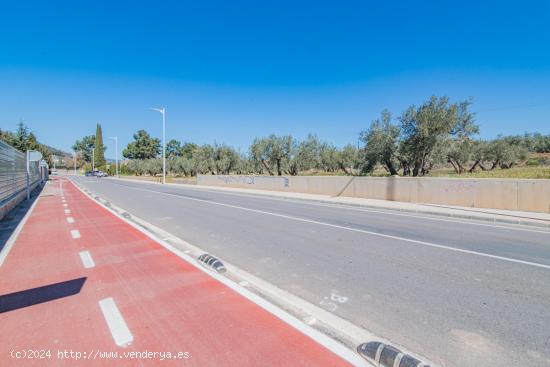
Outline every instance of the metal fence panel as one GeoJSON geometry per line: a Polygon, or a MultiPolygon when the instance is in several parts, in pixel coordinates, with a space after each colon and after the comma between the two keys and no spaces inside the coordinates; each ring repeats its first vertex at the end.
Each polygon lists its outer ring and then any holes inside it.
{"type": "MultiPolygon", "coordinates": [[[[27,185],[26,162],[26,156],[24,153],[20,152],[4,142],[0,140],[0,206],[1,206],[12,198],[26,189],[27,185]]],[[[40,180],[41,178],[39,166],[39,162],[30,162],[29,169],[29,178],[31,187],[35,186],[40,180]]]]}

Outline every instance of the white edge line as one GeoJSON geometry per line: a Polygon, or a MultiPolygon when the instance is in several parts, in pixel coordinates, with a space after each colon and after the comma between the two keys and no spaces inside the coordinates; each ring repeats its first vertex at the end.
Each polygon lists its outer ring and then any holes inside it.
{"type": "MultiPolygon", "coordinates": [[[[497,228],[514,231],[522,231],[547,234],[550,234],[549,230],[529,228],[529,225],[516,223],[498,222],[502,224],[481,223],[488,220],[481,218],[467,218],[453,217],[453,215],[437,214],[419,211],[413,212],[408,210],[404,211],[393,208],[376,208],[372,206],[358,204],[357,205],[341,202],[312,198],[297,198],[285,196],[276,196],[265,193],[244,193],[222,190],[217,190],[226,188],[213,186],[201,187],[180,187],[179,184],[167,183],[172,187],[185,190],[208,192],[236,196],[256,198],[262,200],[270,200],[307,205],[326,207],[345,210],[376,213],[388,215],[409,217],[419,219],[457,223],[478,226],[497,228]],[[439,218],[433,216],[444,216],[447,218],[439,218]]],[[[132,183],[149,184],[154,184],[154,182],[144,182],[137,180],[127,180],[132,183]]],[[[111,183],[134,188],[136,186],[127,185],[117,182],[111,183]]]]}
{"type": "Polygon", "coordinates": [[[95,267],[95,263],[89,251],[87,250],[85,251],[83,251],[79,252],[79,255],[84,267],[87,268],[91,268],[95,267]]]}
{"type": "Polygon", "coordinates": [[[4,262],[15,243],[19,235],[27,221],[34,209],[41,197],[40,195],[39,195],[29,209],[8,240],[0,253],[0,267],[4,262]]]}
{"type": "Polygon", "coordinates": [[[114,340],[117,345],[123,347],[129,345],[133,340],[133,336],[126,323],[124,319],[112,297],[110,297],[101,300],[98,302],[104,317],[112,336],[114,340]]]}
{"type": "Polygon", "coordinates": [[[189,197],[179,195],[170,193],[141,188],[133,187],[133,189],[171,196],[182,199],[206,203],[212,205],[216,205],[238,209],[282,218],[335,228],[386,238],[436,248],[462,253],[484,257],[515,263],[537,267],[546,269],[550,269],[550,265],[511,258],[496,255],[444,245],[402,237],[374,232],[351,227],[347,227],[329,223],[281,214],[229,204],[189,197]]]}
{"type": "Polygon", "coordinates": [[[117,217],[144,234],[196,268],[210,276],[262,308],[301,332],[334,353],[353,365],[360,366],[371,367],[372,365],[354,351],[319,331],[308,325],[299,319],[259,296],[219,274],[211,272],[198,264],[195,258],[185,253],[149,232],[136,224],[121,216],[111,208],[101,205],[98,201],[94,200],[77,185],[73,183],[71,183],[85,195],[98,205],[108,210],[117,217]]]}

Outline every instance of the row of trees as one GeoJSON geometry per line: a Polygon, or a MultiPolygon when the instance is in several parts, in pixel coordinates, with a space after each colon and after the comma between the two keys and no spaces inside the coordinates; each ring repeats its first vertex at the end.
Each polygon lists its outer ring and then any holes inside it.
{"type": "Polygon", "coordinates": [[[22,120],[17,125],[15,132],[0,129],[0,140],[1,140],[12,146],[16,149],[22,152],[26,152],[28,150],[36,150],[41,152],[45,161],[52,167],[52,159],[50,149],[45,145],[40,143],[37,139],[34,133],[32,133],[22,120]]]}
{"type": "Polygon", "coordinates": [[[419,106],[411,106],[394,120],[390,112],[386,110],[382,112],[381,117],[373,122],[367,130],[361,133],[361,139],[364,144],[364,164],[361,171],[367,173],[372,172],[377,165],[381,165],[392,175],[396,175],[401,170],[402,175],[422,176],[430,172],[435,165],[450,164],[456,173],[471,172],[478,168],[484,170],[492,170],[496,168],[507,169],[526,159],[529,152],[550,152],[550,137],[539,134],[528,134],[521,136],[499,137],[490,141],[476,139],[479,129],[474,120],[474,114],[469,111],[470,101],[451,103],[447,97],[434,97],[419,106]]]}
{"type": "MultiPolygon", "coordinates": [[[[167,143],[167,168],[170,173],[190,176],[198,174],[226,174],[235,173],[240,174],[251,173],[277,175],[287,174],[295,175],[300,172],[312,170],[328,172],[341,172],[349,174],[353,174],[357,169],[359,161],[358,149],[350,145],[342,149],[338,149],[329,143],[321,141],[316,135],[309,135],[306,140],[299,142],[290,136],[281,136],[271,135],[263,138],[255,139],[250,148],[249,154],[244,154],[225,144],[212,144],[199,145],[192,143],[181,143],[173,139],[167,143]]],[[[132,156],[122,166],[122,172],[126,173],[147,174],[157,174],[162,172],[162,162],[157,154],[143,155],[143,150],[138,149],[139,146],[149,146],[154,151],[160,150],[160,143],[154,142],[151,138],[147,144],[141,140],[144,134],[138,132],[135,136],[140,140],[139,144],[130,143],[126,151],[125,157],[132,156]],[[146,159],[136,159],[137,154],[146,159]]]]}
{"type": "MultiPolygon", "coordinates": [[[[477,170],[507,169],[526,159],[529,152],[550,152],[550,135],[530,134],[519,136],[498,137],[493,140],[485,141],[478,138],[479,128],[470,109],[471,101],[452,102],[446,97],[433,96],[422,104],[410,106],[400,115],[394,118],[389,110],[384,110],[359,137],[362,147],[351,145],[339,148],[311,134],[301,142],[289,135],[282,136],[272,135],[255,139],[245,154],[225,144],[201,145],[170,140],[166,146],[167,166],[170,173],[180,175],[246,173],[277,175],[296,175],[302,172],[320,172],[350,174],[369,174],[379,167],[383,167],[390,175],[423,176],[439,165],[452,166],[458,174],[477,170]]],[[[134,133],[133,140],[122,152],[126,159],[121,168],[123,173],[155,175],[162,172],[161,143],[159,139],[151,137],[144,129],[134,133]]],[[[96,135],[90,135],[77,142],[73,148],[83,152],[84,161],[91,162],[91,149],[97,146],[95,160],[98,167],[104,151],[101,134],[101,128],[98,124],[96,135]]]]}

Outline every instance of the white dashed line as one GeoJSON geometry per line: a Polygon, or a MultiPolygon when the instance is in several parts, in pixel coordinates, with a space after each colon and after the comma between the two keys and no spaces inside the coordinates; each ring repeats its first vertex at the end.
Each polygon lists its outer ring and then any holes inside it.
{"type": "Polygon", "coordinates": [[[73,229],[75,230],[71,230],[71,234],[72,238],[76,239],[81,237],[79,230],[73,229]]]}
{"type": "Polygon", "coordinates": [[[71,213],[70,209],[66,209],[64,210],[65,214],[70,214],[71,213]]]}
{"type": "Polygon", "coordinates": [[[72,217],[67,217],[66,220],[68,223],[74,223],[74,218],[72,217]]]}
{"type": "Polygon", "coordinates": [[[116,345],[121,346],[126,346],[133,341],[133,336],[119,310],[114,302],[113,298],[110,297],[99,301],[99,305],[101,309],[108,326],[116,345]]]}
{"type": "Polygon", "coordinates": [[[64,203],[63,206],[64,207],[68,207],[68,204],[64,203]]]}
{"type": "Polygon", "coordinates": [[[79,254],[84,267],[87,268],[91,268],[95,267],[95,263],[89,252],[90,251],[80,251],[79,254]]]}

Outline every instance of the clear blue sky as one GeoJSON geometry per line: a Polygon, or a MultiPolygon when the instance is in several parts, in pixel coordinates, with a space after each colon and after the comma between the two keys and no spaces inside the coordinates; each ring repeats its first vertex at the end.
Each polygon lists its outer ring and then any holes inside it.
{"type": "MultiPolygon", "coordinates": [[[[124,147],[136,130],[143,128],[155,136],[161,136],[160,114],[147,110],[151,106],[167,105],[167,137],[201,143],[224,142],[246,150],[252,138],[272,133],[289,134],[301,139],[310,131],[340,146],[357,141],[357,134],[386,107],[397,115],[410,104],[420,103],[432,94],[447,95],[455,100],[472,97],[483,137],[537,131],[550,134],[550,1],[332,1],[32,1],[2,2],[0,14],[0,129],[12,129],[22,117],[43,143],[69,150],[75,139],[94,132],[97,121],[102,124],[105,137],[117,135],[124,147]]],[[[109,141],[108,158],[115,155],[109,141]]]]}

